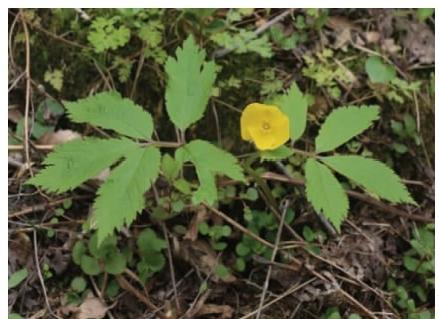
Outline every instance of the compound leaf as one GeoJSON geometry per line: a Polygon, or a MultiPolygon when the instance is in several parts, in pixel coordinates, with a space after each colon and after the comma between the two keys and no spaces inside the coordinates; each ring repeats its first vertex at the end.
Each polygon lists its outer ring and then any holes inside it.
{"type": "Polygon", "coordinates": [[[168,82],[166,92],[166,109],[171,120],[179,129],[184,130],[201,118],[206,108],[207,102],[211,94],[216,75],[215,70],[215,64],[212,62],[204,62],[206,51],[199,49],[191,35],[183,44],[182,48],[178,48],[176,52],[176,59],[170,56],[166,63],[165,68],[168,78],[168,82]]]}
{"type": "Polygon", "coordinates": [[[306,126],[307,118],[308,102],[306,98],[302,93],[298,87],[294,81],[286,94],[280,97],[278,101],[281,110],[288,116],[290,123],[290,136],[293,141],[299,140],[305,130],[306,126]]]}
{"type": "Polygon", "coordinates": [[[393,203],[407,203],[416,204],[405,186],[393,170],[380,161],[356,155],[336,155],[334,156],[322,158],[322,161],[336,171],[343,175],[344,175],[365,188],[369,192],[389,201],[393,203]]]}
{"type": "Polygon", "coordinates": [[[345,143],[355,136],[361,133],[371,125],[373,121],[377,119],[379,115],[379,107],[375,105],[369,106],[364,105],[362,106],[347,106],[338,108],[331,112],[323,124],[316,139],[316,152],[323,152],[330,151],[345,143]]]}
{"type": "Polygon", "coordinates": [[[101,93],[73,102],[66,102],[69,118],[73,121],[79,123],[89,123],[106,129],[110,129],[127,136],[142,139],[150,139],[153,129],[153,123],[151,115],[129,99],[123,97],[115,91],[101,93]]]}
{"type": "Polygon", "coordinates": [[[147,191],[158,176],[160,165],[160,151],[152,146],[144,148],[138,147],[130,149],[125,155],[125,161],[113,170],[107,180],[100,188],[98,192],[98,197],[94,203],[95,215],[99,245],[115,229],[119,229],[125,224],[129,225],[135,218],[137,213],[141,211],[144,206],[144,193],[147,191]]]}
{"type": "Polygon", "coordinates": [[[215,175],[218,174],[226,175],[230,178],[241,181],[245,181],[242,169],[239,165],[236,158],[229,153],[205,141],[199,140],[195,140],[176,150],[175,159],[181,163],[188,161],[192,162],[194,164],[200,184],[198,190],[194,193],[193,200],[195,204],[205,201],[211,205],[217,198],[217,189],[215,183],[215,175]]]}
{"type": "Polygon", "coordinates": [[[306,189],[306,194],[308,199],[318,213],[323,213],[331,222],[335,226],[337,230],[340,230],[341,223],[347,215],[349,204],[347,196],[341,185],[330,170],[324,165],[318,162],[315,159],[309,158],[305,165],[306,189]]]}
{"type": "Polygon", "coordinates": [[[127,150],[135,146],[134,142],[126,139],[107,139],[107,140],[92,138],[79,139],[57,146],[54,151],[47,156],[43,163],[47,166],[35,176],[26,183],[38,186],[51,192],[60,193],[70,190],[78,186],[87,180],[94,177],[104,169],[110,166],[124,155],[127,150]]]}

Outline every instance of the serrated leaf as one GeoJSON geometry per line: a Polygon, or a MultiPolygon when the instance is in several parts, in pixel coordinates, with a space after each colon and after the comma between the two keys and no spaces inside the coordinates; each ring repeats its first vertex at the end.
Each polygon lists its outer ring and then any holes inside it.
{"type": "Polygon", "coordinates": [[[341,224],[347,215],[349,204],[347,196],[341,185],[330,170],[324,165],[309,157],[305,165],[306,191],[307,198],[311,203],[316,211],[325,215],[339,231],[341,224]]]}
{"type": "Polygon", "coordinates": [[[361,133],[369,127],[374,120],[378,119],[379,115],[379,107],[376,105],[368,106],[365,105],[361,106],[347,106],[338,108],[331,112],[321,127],[318,135],[316,139],[316,152],[326,152],[332,150],[345,143],[355,136],[361,133]]]}
{"type": "Polygon", "coordinates": [[[162,158],[161,169],[163,173],[163,175],[170,181],[174,181],[178,176],[179,171],[180,173],[181,167],[177,161],[171,156],[169,154],[165,154],[162,158]]]}
{"type": "Polygon", "coordinates": [[[284,145],[283,145],[278,148],[273,150],[269,150],[261,151],[260,152],[261,161],[275,161],[282,160],[292,155],[293,154],[293,150],[288,147],[284,145]]]}
{"type": "Polygon", "coordinates": [[[278,102],[281,110],[288,116],[290,123],[290,136],[293,141],[300,139],[304,132],[306,127],[308,106],[308,102],[306,97],[302,93],[295,82],[293,82],[287,93],[279,98],[278,102]]]}
{"type": "Polygon", "coordinates": [[[200,184],[199,188],[194,194],[192,199],[195,205],[204,201],[212,205],[217,199],[217,189],[215,183],[215,175],[218,174],[225,175],[232,179],[245,182],[245,178],[243,174],[242,169],[239,165],[236,158],[231,154],[203,140],[195,140],[178,149],[175,154],[175,159],[181,163],[188,161],[192,162],[194,164],[200,184]]]}
{"type": "Polygon", "coordinates": [[[90,42],[94,48],[95,52],[99,53],[105,51],[109,49],[116,49],[124,45],[129,41],[130,37],[130,29],[124,26],[117,26],[117,24],[120,19],[120,17],[116,15],[111,18],[98,17],[92,22],[91,26],[91,30],[88,35],[87,38],[90,42]]]}
{"type": "Polygon", "coordinates": [[[144,148],[136,147],[129,150],[125,155],[125,161],[113,170],[107,180],[100,188],[98,192],[98,197],[94,203],[95,215],[95,220],[97,225],[98,243],[102,243],[106,236],[112,233],[114,229],[119,229],[125,224],[129,225],[135,218],[137,213],[143,209],[144,205],[144,199],[143,194],[147,191],[158,176],[160,164],[160,151],[152,146],[144,148]]]}
{"type": "Polygon", "coordinates": [[[215,66],[214,62],[204,62],[205,56],[205,51],[200,49],[196,44],[193,37],[191,35],[183,44],[182,48],[178,48],[176,52],[176,59],[170,56],[166,63],[165,68],[168,78],[168,82],[166,92],[166,109],[171,120],[179,129],[184,130],[201,118],[206,108],[208,100],[211,94],[214,82],[216,77],[215,66]]]}
{"type": "Polygon", "coordinates": [[[97,258],[100,258],[117,251],[118,250],[117,245],[117,240],[116,236],[107,236],[99,245],[98,240],[98,234],[95,232],[90,239],[88,243],[88,249],[91,255],[97,258]]]}
{"type": "Polygon", "coordinates": [[[393,203],[407,203],[416,204],[405,186],[401,181],[394,171],[383,163],[373,159],[355,155],[337,155],[334,156],[322,158],[322,161],[336,171],[364,187],[367,191],[393,203]]]}
{"type": "Polygon", "coordinates": [[[35,176],[26,182],[38,186],[51,192],[61,193],[74,188],[80,185],[87,180],[94,177],[119,159],[131,148],[137,144],[127,139],[106,139],[87,138],[85,139],[79,139],[57,146],[54,151],[47,156],[43,163],[46,167],[35,176]]]}
{"type": "Polygon", "coordinates": [[[153,129],[153,123],[151,115],[141,107],[129,99],[123,97],[115,91],[101,93],[73,102],[65,102],[68,113],[70,119],[77,123],[89,123],[106,129],[110,129],[127,136],[142,139],[150,139],[153,129]]]}

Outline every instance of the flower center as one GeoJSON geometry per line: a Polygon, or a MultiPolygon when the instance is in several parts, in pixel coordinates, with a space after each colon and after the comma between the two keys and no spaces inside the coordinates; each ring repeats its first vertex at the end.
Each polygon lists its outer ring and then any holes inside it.
{"type": "Polygon", "coordinates": [[[270,130],[271,126],[270,123],[269,123],[265,121],[262,123],[262,126],[263,130],[270,130]]]}

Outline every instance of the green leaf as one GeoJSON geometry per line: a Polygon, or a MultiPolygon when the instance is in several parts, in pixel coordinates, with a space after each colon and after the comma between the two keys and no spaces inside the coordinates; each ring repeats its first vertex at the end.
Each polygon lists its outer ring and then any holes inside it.
{"type": "Polygon", "coordinates": [[[117,240],[116,236],[107,236],[99,245],[98,240],[98,236],[97,232],[95,232],[88,242],[88,249],[92,256],[99,258],[103,257],[114,252],[118,252],[117,244],[117,240]]]}
{"type": "Polygon", "coordinates": [[[276,161],[284,159],[292,155],[294,151],[290,148],[284,145],[281,146],[277,148],[278,149],[261,151],[260,152],[261,161],[276,161]]]}
{"type": "Polygon", "coordinates": [[[193,37],[191,35],[183,44],[182,48],[178,48],[176,52],[177,60],[170,56],[166,63],[165,68],[168,78],[168,82],[166,90],[166,106],[168,114],[171,120],[179,129],[184,130],[201,118],[206,108],[208,100],[211,94],[216,75],[214,62],[204,62],[205,56],[205,51],[200,49],[196,44],[193,37]]]}
{"type": "Polygon", "coordinates": [[[149,267],[151,271],[156,272],[160,270],[164,267],[166,259],[165,258],[162,253],[154,251],[149,251],[144,255],[143,260],[147,262],[149,267]]]}
{"type": "Polygon", "coordinates": [[[105,237],[113,232],[113,230],[121,228],[124,224],[129,225],[135,218],[137,213],[143,209],[144,205],[144,193],[147,191],[158,176],[160,164],[160,151],[152,146],[144,148],[136,147],[129,150],[125,155],[126,160],[113,170],[108,178],[98,191],[98,196],[94,205],[98,236],[98,242],[101,243],[105,237]]]}
{"type": "Polygon", "coordinates": [[[53,152],[48,155],[44,161],[46,168],[41,171],[34,177],[26,182],[38,186],[52,192],[61,193],[74,188],[80,185],[87,180],[94,177],[119,159],[131,148],[137,144],[125,139],[110,139],[106,140],[93,138],[87,138],[85,139],[79,139],[57,146],[53,152]]]}
{"type": "Polygon", "coordinates": [[[25,280],[28,275],[28,272],[26,268],[22,268],[11,275],[8,279],[8,290],[17,286],[24,280],[25,280]]]}
{"type": "Polygon", "coordinates": [[[70,285],[73,290],[80,293],[80,292],[84,291],[87,285],[87,284],[86,280],[82,277],[80,277],[78,276],[73,279],[70,285]]]}
{"type": "Polygon", "coordinates": [[[347,196],[341,185],[329,169],[315,160],[316,159],[309,158],[305,165],[306,189],[306,194],[308,199],[318,213],[322,212],[332,223],[339,231],[342,222],[347,215],[349,204],[347,196]]]}
{"type": "Polygon", "coordinates": [[[365,188],[369,192],[389,201],[393,203],[407,203],[416,204],[405,186],[394,172],[394,171],[383,163],[376,160],[355,155],[337,155],[335,156],[322,158],[323,162],[341,174],[351,179],[365,188]]]}
{"type": "Polygon", "coordinates": [[[165,240],[157,236],[157,234],[152,229],[148,228],[144,230],[143,230],[138,237],[137,241],[137,245],[141,253],[151,251],[155,252],[159,252],[167,247],[167,244],[165,240]]]}
{"type": "Polygon", "coordinates": [[[434,8],[418,8],[416,14],[418,20],[422,22],[424,21],[428,18],[434,14],[434,8]]]}
{"type": "Polygon", "coordinates": [[[163,174],[169,181],[173,181],[178,178],[178,174],[180,171],[181,167],[177,161],[171,156],[169,154],[165,154],[162,158],[161,169],[163,173],[163,174]]]}
{"type": "Polygon", "coordinates": [[[104,270],[109,273],[114,275],[122,273],[125,270],[127,262],[125,255],[117,251],[110,254],[108,254],[104,260],[104,270]]]}
{"type": "Polygon", "coordinates": [[[16,313],[10,313],[12,314],[8,314],[8,319],[23,319],[23,317],[16,313]]]}
{"type": "Polygon", "coordinates": [[[44,75],[44,81],[50,84],[51,84],[52,87],[58,91],[61,91],[63,84],[63,74],[62,70],[56,69],[52,71],[48,70],[47,70],[44,75]]]}
{"type": "Polygon", "coordinates": [[[306,97],[300,90],[295,82],[293,82],[287,93],[279,98],[278,102],[281,110],[288,116],[290,124],[290,136],[293,142],[301,138],[304,132],[306,127],[308,106],[308,102],[306,97]]]}
{"type": "Polygon", "coordinates": [[[83,241],[77,241],[73,247],[72,252],[72,258],[75,264],[80,265],[81,263],[82,256],[86,253],[87,249],[83,241]]]}
{"type": "Polygon", "coordinates": [[[106,129],[110,129],[127,136],[142,139],[150,139],[153,129],[153,123],[151,115],[129,99],[123,97],[115,91],[101,93],[73,102],[65,102],[68,113],[70,119],[77,123],[89,123],[106,129]]]}
{"type": "Polygon", "coordinates": [[[217,276],[222,279],[225,279],[228,275],[229,277],[230,273],[227,267],[222,264],[218,264],[215,268],[214,271],[217,276]]]}
{"type": "Polygon", "coordinates": [[[81,258],[81,268],[87,275],[91,275],[92,276],[97,275],[101,273],[101,270],[98,263],[98,260],[94,258],[87,255],[83,255],[81,258]]]}
{"type": "Polygon", "coordinates": [[[89,33],[87,38],[93,46],[96,53],[104,52],[109,49],[116,49],[121,46],[125,45],[130,39],[130,29],[124,26],[115,26],[121,18],[118,16],[113,16],[112,18],[98,17],[92,22],[91,29],[92,31],[89,33]]]}
{"type": "Polygon", "coordinates": [[[384,84],[389,82],[396,77],[396,72],[394,67],[383,62],[380,57],[376,56],[371,56],[366,60],[365,67],[367,73],[372,83],[382,83],[384,84]]]}
{"type": "Polygon", "coordinates": [[[235,250],[238,256],[244,256],[248,255],[251,251],[251,249],[242,242],[239,242],[235,248],[235,250]]]}
{"type": "Polygon", "coordinates": [[[321,127],[318,135],[316,139],[316,152],[325,152],[330,151],[345,143],[355,136],[361,133],[369,127],[374,120],[378,119],[379,115],[379,107],[375,105],[369,106],[362,105],[364,106],[347,106],[338,108],[331,112],[321,127]]]}
{"type": "Polygon", "coordinates": [[[236,158],[231,154],[216,147],[208,142],[201,140],[195,140],[176,150],[175,159],[181,163],[188,161],[192,162],[194,164],[200,184],[199,188],[194,194],[192,200],[195,205],[204,201],[212,205],[217,199],[217,189],[215,183],[215,175],[218,174],[225,175],[232,179],[245,182],[245,178],[243,174],[242,169],[239,165],[236,158]]]}

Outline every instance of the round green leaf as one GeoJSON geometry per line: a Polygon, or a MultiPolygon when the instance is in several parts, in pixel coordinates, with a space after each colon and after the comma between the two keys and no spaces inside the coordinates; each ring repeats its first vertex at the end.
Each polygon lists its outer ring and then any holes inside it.
{"type": "Polygon", "coordinates": [[[119,252],[114,252],[107,255],[104,262],[104,270],[109,273],[114,275],[122,273],[125,270],[126,266],[126,259],[125,255],[119,252]]]}
{"type": "Polygon", "coordinates": [[[81,258],[81,262],[80,264],[81,268],[86,274],[94,276],[95,275],[97,275],[101,273],[101,270],[99,266],[98,260],[94,258],[87,255],[83,255],[81,258]]]}
{"type": "Polygon", "coordinates": [[[82,277],[76,277],[72,280],[71,284],[71,288],[75,291],[79,293],[83,291],[84,291],[87,286],[87,284],[86,280],[82,277]]]}

